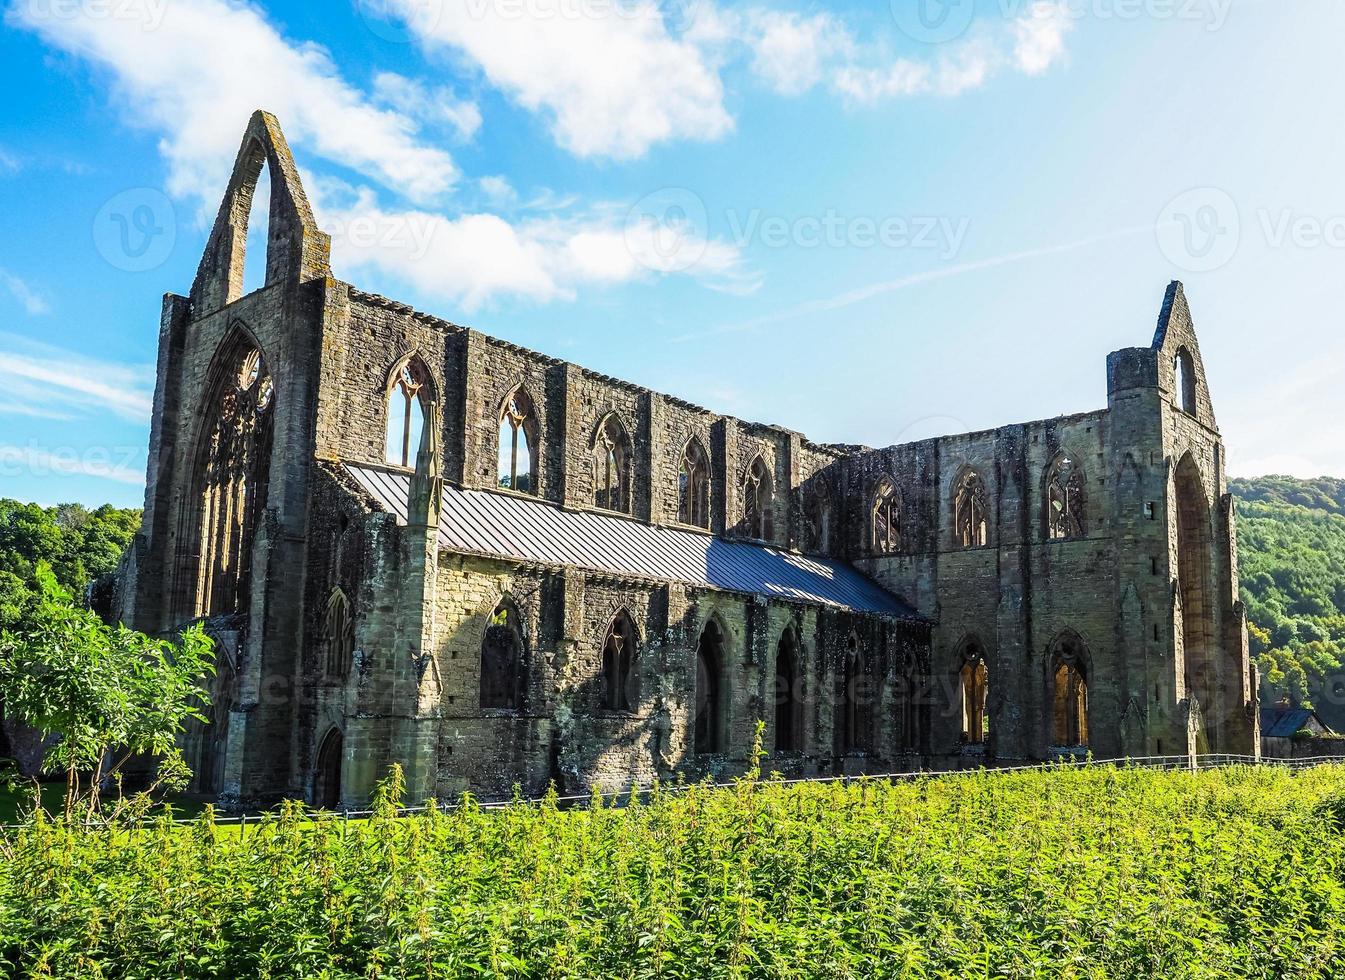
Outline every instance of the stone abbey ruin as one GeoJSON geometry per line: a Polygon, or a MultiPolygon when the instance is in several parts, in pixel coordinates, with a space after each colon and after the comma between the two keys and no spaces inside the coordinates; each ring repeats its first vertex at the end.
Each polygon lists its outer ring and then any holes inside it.
{"type": "Polygon", "coordinates": [[[393,761],[405,767],[410,797],[539,793],[553,780],[565,793],[743,771],[760,719],[769,769],[793,776],[1000,764],[1091,752],[1097,757],[1258,752],[1255,674],[1249,661],[1223,449],[1182,285],[1168,287],[1152,343],[1106,357],[1107,405],[1100,410],[876,449],[817,444],[786,428],[742,421],[489,337],[331,278],[328,236],[318,229],[276,119],[259,111],[252,118],[190,294],[163,300],[143,530],[122,563],[115,612],[136,629],[163,634],[203,620],[218,649],[211,722],[189,735],[198,789],[235,805],[291,796],[328,806],[360,805],[393,761]],[[243,294],[248,214],[263,164],[272,181],[264,287],[243,294]]]}

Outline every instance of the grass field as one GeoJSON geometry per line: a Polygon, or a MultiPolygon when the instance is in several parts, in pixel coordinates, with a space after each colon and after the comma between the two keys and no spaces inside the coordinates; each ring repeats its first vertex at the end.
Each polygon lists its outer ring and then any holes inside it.
{"type": "Polygon", "coordinates": [[[467,807],[399,819],[387,800],[367,823],[311,822],[299,806],[242,834],[208,821],[116,831],[71,831],[43,822],[0,838],[0,963],[15,975],[133,977],[1080,977],[1232,977],[1337,978],[1345,972],[1345,766],[1290,772],[1269,768],[1233,768],[1192,773],[1099,767],[919,778],[908,782],[793,785],[744,781],[735,789],[657,793],[646,802],[563,811],[544,803],[494,810],[467,807]]]}

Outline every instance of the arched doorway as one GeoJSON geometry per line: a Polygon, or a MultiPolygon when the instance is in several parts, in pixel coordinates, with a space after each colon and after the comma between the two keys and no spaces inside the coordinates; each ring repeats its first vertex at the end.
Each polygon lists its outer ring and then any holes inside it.
{"type": "Polygon", "coordinates": [[[1071,632],[1066,632],[1053,641],[1048,659],[1050,713],[1049,724],[1050,728],[1049,743],[1053,748],[1082,749],[1088,745],[1088,674],[1087,655],[1081,640],[1071,632]]]}
{"type": "Polygon", "coordinates": [[[318,753],[314,773],[313,804],[320,808],[331,810],[339,808],[341,801],[341,768],[343,749],[343,736],[338,728],[333,727],[324,738],[318,753]]]}
{"type": "Polygon", "coordinates": [[[1209,567],[1211,550],[1210,509],[1199,471],[1189,452],[1181,460],[1176,469],[1174,481],[1177,533],[1177,564],[1180,642],[1184,681],[1188,697],[1193,697],[1198,703],[1208,751],[1218,751],[1216,695],[1218,684],[1214,654],[1216,649],[1209,567]]]}
{"type": "Polygon", "coordinates": [[[724,751],[723,670],[724,662],[722,633],[717,623],[712,619],[704,629],[698,642],[696,658],[697,670],[696,684],[695,749],[696,754],[718,753],[724,751]]]}
{"type": "Polygon", "coordinates": [[[802,750],[803,708],[803,680],[800,665],[800,648],[794,630],[790,628],[785,630],[780,639],[777,650],[775,677],[775,749],[776,753],[802,750]]]}

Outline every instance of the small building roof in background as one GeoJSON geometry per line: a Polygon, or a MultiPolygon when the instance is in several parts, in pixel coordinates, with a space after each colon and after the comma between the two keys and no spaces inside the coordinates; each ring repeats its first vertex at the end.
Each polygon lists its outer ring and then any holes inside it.
{"type": "Polygon", "coordinates": [[[1330,732],[1329,728],[1311,708],[1291,706],[1281,702],[1261,708],[1261,728],[1263,737],[1291,737],[1300,730],[1306,729],[1316,732],[1330,732]]]}
{"type": "MultiPolygon", "coordinates": [[[[514,494],[462,489],[445,484],[438,537],[441,548],[455,552],[646,579],[652,579],[923,622],[925,617],[850,565],[830,559],[805,556],[751,542],[729,541],[715,536],[587,511],[569,511],[549,502],[514,494]]],[[[345,469],[380,506],[405,524],[410,474],[346,462],[345,469]]]]}

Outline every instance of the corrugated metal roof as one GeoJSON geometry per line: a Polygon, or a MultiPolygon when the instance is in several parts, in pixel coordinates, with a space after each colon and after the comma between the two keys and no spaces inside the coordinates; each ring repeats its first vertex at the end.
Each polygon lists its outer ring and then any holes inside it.
{"type": "MultiPolygon", "coordinates": [[[[591,512],[568,511],[544,501],[502,493],[459,489],[445,484],[439,532],[440,547],[453,551],[680,583],[909,619],[921,619],[917,612],[846,563],[798,555],[778,549],[591,512]]],[[[409,474],[347,463],[346,469],[365,491],[402,523],[406,522],[409,474]]]]}
{"type": "Polygon", "coordinates": [[[1325,730],[1326,726],[1316,715],[1314,711],[1304,708],[1286,708],[1278,706],[1273,706],[1262,710],[1262,735],[1268,737],[1291,737],[1298,731],[1305,728],[1312,729],[1314,723],[1325,730]]]}

